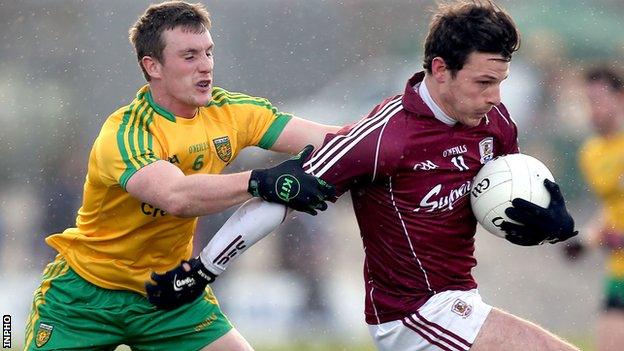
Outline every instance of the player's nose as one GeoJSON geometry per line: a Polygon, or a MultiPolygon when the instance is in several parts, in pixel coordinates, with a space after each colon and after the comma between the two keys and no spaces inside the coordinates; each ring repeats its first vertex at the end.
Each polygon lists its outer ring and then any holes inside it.
{"type": "Polygon", "coordinates": [[[491,88],[486,97],[487,99],[487,103],[492,105],[495,106],[499,105],[501,102],[500,86],[496,86],[491,88]]]}
{"type": "Polygon", "coordinates": [[[214,61],[212,57],[212,56],[208,57],[203,57],[199,63],[198,66],[198,70],[201,72],[211,72],[213,69],[214,65],[214,61]]]}

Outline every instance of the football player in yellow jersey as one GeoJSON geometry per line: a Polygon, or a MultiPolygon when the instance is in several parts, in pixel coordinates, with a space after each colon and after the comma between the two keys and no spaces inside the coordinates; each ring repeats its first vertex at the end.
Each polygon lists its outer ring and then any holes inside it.
{"type": "Polygon", "coordinates": [[[579,162],[581,170],[588,184],[602,203],[603,208],[598,214],[590,227],[588,241],[593,246],[604,246],[609,252],[605,285],[605,297],[604,308],[599,317],[597,328],[597,345],[599,351],[624,350],[624,278],[624,132],[621,128],[621,124],[624,119],[624,80],[614,71],[605,67],[599,67],[586,72],[585,89],[590,105],[590,116],[596,135],[587,140],[582,147],[579,154],[579,162]]]}
{"type": "MultiPolygon", "coordinates": [[[[36,291],[26,331],[26,350],[111,350],[120,344],[127,344],[134,350],[251,350],[250,345],[233,327],[221,311],[210,289],[190,304],[174,310],[157,309],[145,297],[144,286],[152,271],[161,272],[169,270],[190,257],[197,216],[218,212],[255,196],[313,214],[326,208],[325,199],[334,194],[332,187],[303,171],[300,165],[315,145],[320,145],[326,133],[335,132],[338,128],[309,122],[280,112],[266,100],[213,87],[214,44],[210,34],[210,16],[202,5],[174,1],[150,6],[130,29],[130,39],[136,51],[138,61],[148,84],[140,89],[132,102],[112,113],[103,125],[90,154],[82,205],[78,213],[75,227],[49,237],[45,241],[60,253],[46,268],[40,286],[36,291]],[[225,175],[218,174],[248,145],[294,154],[305,148],[298,156],[272,168],[225,175]]],[[[189,286],[195,283],[191,280],[178,281],[174,283],[189,286]]]]}

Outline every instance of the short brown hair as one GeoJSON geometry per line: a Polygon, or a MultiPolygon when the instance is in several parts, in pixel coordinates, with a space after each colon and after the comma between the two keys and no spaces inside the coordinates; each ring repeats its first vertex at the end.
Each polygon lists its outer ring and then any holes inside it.
{"type": "Polygon", "coordinates": [[[166,30],[173,29],[180,26],[190,31],[198,33],[202,33],[210,29],[211,23],[210,14],[201,3],[197,3],[193,4],[182,1],[167,1],[162,3],[150,5],[129,30],[129,39],[135,49],[139,64],[147,81],[151,79],[147,73],[141,62],[142,58],[146,56],[150,56],[162,63],[165,44],[161,34],[166,30]]]}
{"type": "Polygon", "coordinates": [[[474,52],[493,53],[501,54],[505,59],[510,60],[513,53],[519,49],[520,43],[520,35],[514,22],[508,13],[490,0],[462,0],[452,3],[444,3],[440,4],[430,23],[429,30],[424,46],[424,62],[423,66],[430,74],[432,61],[435,57],[441,57],[454,76],[456,72],[462,69],[469,55],[474,52]]]}

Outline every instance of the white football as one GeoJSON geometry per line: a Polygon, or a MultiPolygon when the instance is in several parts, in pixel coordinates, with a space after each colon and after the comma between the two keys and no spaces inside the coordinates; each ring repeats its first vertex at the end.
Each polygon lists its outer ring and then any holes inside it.
{"type": "Polygon", "coordinates": [[[508,218],[505,213],[505,209],[512,206],[511,201],[516,198],[521,198],[543,207],[547,207],[550,201],[550,194],[543,184],[545,178],[554,181],[551,171],[541,162],[533,157],[522,154],[511,154],[495,158],[484,165],[473,180],[471,188],[471,206],[477,221],[489,232],[500,237],[505,237],[505,233],[500,228],[500,223],[504,220],[516,223],[508,218]]]}

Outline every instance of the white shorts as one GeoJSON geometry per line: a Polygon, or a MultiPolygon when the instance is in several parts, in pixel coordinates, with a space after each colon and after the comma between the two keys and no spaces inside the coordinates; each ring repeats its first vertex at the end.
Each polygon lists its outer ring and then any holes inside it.
{"type": "Polygon", "coordinates": [[[413,314],[402,319],[388,322],[377,325],[369,325],[369,330],[379,350],[390,351],[465,351],[469,350],[492,307],[484,302],[476,289],[468,291],[444,291],[433,296],[413,314]]]}

